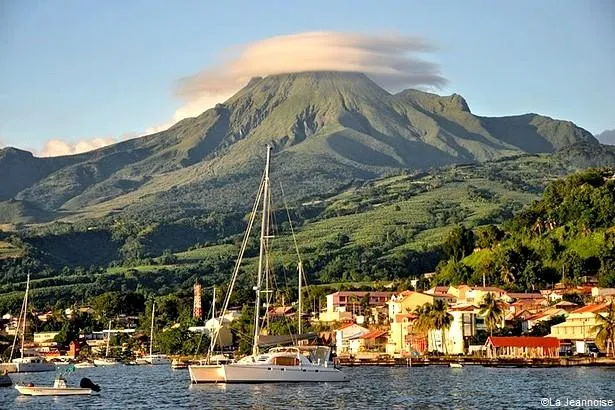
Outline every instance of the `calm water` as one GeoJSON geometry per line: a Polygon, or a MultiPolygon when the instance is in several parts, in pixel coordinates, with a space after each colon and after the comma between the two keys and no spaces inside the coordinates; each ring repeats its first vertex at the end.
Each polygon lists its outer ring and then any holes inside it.
{"type": "MultiPolygon", "coordinates": [[[[190,385],[188,370],[172,370],[166,366],[119,366],[79,369],[69,377],[69,384],[78,384],[81,377],[89,377],[102,388],[100,396],[72,397],[20,397],[14,388],[0,388],[0,409],[126,409],[231,408],[276,409],[326,409],[330,408],[349,409],[430,409],[453,408],[464,409],[487,408],[542,408],[540,399],[551,398],[553,405],[558,398],[564,403],[566,399],[615,399],[615,368],[589,368],[525,369],[487,368],[476,366],[467,366],[461,369],[445,367],[381,368],[375,367],[343,368],[353,381],[348,383],[330,384],[208,385],[190,385]]],[[[12,375],[13,379],[48,385],[53,383],[53,372],[27,375],[12,375]]]]}

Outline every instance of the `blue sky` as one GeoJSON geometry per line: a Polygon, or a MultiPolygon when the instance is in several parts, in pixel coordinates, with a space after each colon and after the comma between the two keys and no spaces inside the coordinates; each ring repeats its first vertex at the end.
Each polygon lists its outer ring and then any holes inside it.
{"type": "Polygon", "coordinates": [[[449,82],[437,92],[442,94],[459,93],[465,97],[474,114],[492,116],[534,112],[572,121],[594,133],[615,127],[615,40],[615,1],[534,1],[506,2],[472,1],[316,1],[304,2],[274,1],[259,2],[247,1],[206,2],[200,1],[100,1],[78,0],[37,1],[5,0],[0,3],[0,144],[40,151],[47,140],[56,139],[72,142],[97,138],[116,139],[167,123],[185,103],[174,94],[178,79],[192,75],[215,63],[231,48],[277,36],[315,31],[327,31],[418,36],[437,45],[437,50],[425,56],[426,60],[439,64],[441,73],[449,82]]]}

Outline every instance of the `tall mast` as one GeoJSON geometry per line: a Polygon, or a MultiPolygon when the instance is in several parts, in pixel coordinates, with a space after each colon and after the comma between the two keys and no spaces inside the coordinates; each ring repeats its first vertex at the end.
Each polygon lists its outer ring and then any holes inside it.
{"type": "Polygon", "coordinates": [[[258,351],[259,333],[260,333],[259,324],[260,317],[259,313],[260,309],[260,295],[262,283],[263,269],[263,265],[265,253],[267,247],[266,242],[268,240],[269,232],[268,216],[269,194],[269,174],[270,160],[271,146],[267,145],[267,151],[262,200],[263,200],[260,242],[260,247],[256,286],[254,288],[256,295],[255,311],[253,355],[257,355],[258,351]]]}
{"type": "Polygon", "coordinates": [[[24,347],[26,328],[27,315],[28,305],[29,283],[30,283],[30,274],[28,273],[27,277],[27,281],[25,295],[24,303],[23,322],[22,330],[21,351],[21,358],[25,357],[24,356],[24,347]]]}
{"type": "Polygon", "coordinates": [[[298,334],[301,335],[302,333],[302,286],[303,268],[302,263],[303,262],[299,261],[298,266],[298,334]]]}
{"type": "Polygon", "coordinates": [[[107,357],[109,356],[110,342],[111,322],[111,319],[109,322],[109,327],[107,337],[106,353],[105,357],[107,357]]]}
{"type": "Polygon", "coordinates": [[[152,318],[151,323],[150,340],[149,353],[150,357],[152,356],[153,342],[154,321],[155,309],[155,302],[153,302],[152,307],[152,318]]]}
{"type": "Polygon", "coordinates": [[[215,318],[215,309],[216,293],[216,289],[214,285],[213,290],[212,307],[212,319],[215,318]]]}

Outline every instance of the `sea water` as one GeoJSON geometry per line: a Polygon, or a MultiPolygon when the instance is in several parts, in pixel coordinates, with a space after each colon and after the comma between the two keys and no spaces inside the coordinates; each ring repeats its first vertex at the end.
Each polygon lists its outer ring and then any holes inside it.
{"type": "MultiPolygon", "coordinates": [[[[0,409],[149,409],[294,409],[482,409],[528,409],[561,407],[576,408],[610,408],[599,404],[609,404],[608,400],[615,401],[615,368],[580,367],[558,368],[490,368],[478,366],[466,366],[460,369],[441,366],[417,367],[362,367],[342,368],[351,380],[346,383],[231,384],[191,385],[188,370],[173,370],[168,366],[130,366],[119,365],[76,370],[68,376],[69,384],[78,385],[81,377],[88,377],[102,388],[98,396],[42,397],[20,396],[14,387],[0,388],[0,409]],[[573,400],[604,400],[579,402],[573,400]]],[[[53,385],[54,373],[12,374],[13,381],[32,382],[36,385],[53,385]]]]}

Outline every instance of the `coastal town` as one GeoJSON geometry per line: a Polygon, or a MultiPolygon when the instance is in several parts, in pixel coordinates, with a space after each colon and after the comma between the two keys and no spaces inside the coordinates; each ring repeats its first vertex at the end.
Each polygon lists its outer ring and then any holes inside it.
{"type": "MultiPolygon", "coordinates": [[[[299,334],[285,342],[328,344],[336,353],[338,362],[343,364],[398,363],[414,360],[415,365],[425,358],[467,358],[497,360],[524,359],[584,358],[586,363],[596,362],[599,358],[613,356],[612,324],[614,316],[615,288],[601,288],[589,282],[582,285],[557,284],[552,288],[529,293],[508,292],[498,287],[458,285],[433,287],[425,291],[407,290],[368,291],[364,290],[342,290],[325,295],[326,304],[315,312],[301,312],[301,316],[310,326],[309,333],[299,334]]],[[[78,333],[78,337],[63,343],[61,331],[29,331],[32,321],[42,324],[60,316],[69,322],[76,317],[96,316],[97,312],[89,305],[56,311],[33,312],[25,325],[17,322],[19,318],[8,313],[2,316],[2,332],[7,340],[20,332],[20,326],[24,326],[33,337],[24,343],[24,355],[41,356],[50,361],[78,361],[103,356],[110,339],[114,340],[113,355],[117,357],[138,357],[146,354],[150,341],[148,332],[137,331],[140,317],[121,314],[114,318],[112,328],[78,333]]],[[[203,319],[201,285],[195,283],[192,313],[194,319],[202,319],[202,325],[187,327],[189,332],[209,338],[215,337],[218,351],[237,356],[238,339],[235,325],[242,315],[238,308],[203,319]]],[[[271,322],[295,322],[299,315],[297,302],[286,305],[271,305],[265,314],[271,322]]],[[[284,339],[268,333],[265,328],[262,338],[270,337],[273,343],[284,343],[284,339]]],[[[171,323],[160,334],[179,328],[180,323],[171,323]]],[[[5,355],[11,347],[5,342],[5,355]]]]}

